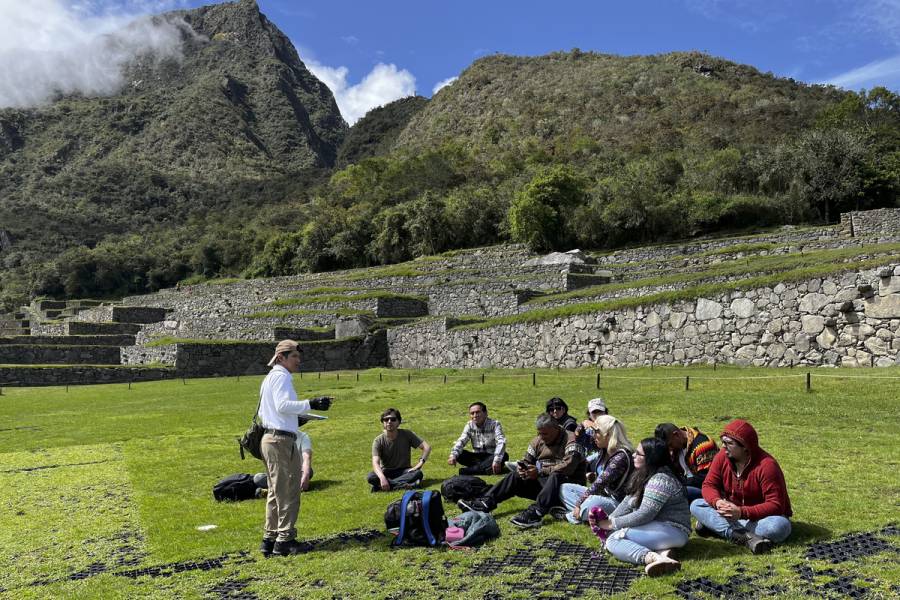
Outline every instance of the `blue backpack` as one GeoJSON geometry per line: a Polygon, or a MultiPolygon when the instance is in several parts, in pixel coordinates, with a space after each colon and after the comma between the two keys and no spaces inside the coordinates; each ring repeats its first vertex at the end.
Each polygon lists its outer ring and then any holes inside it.
{"type": "Polygon", "coordinates": [[[447,522],[443,507],[440,492],[427,491],[407,491],[400,500],[394,501],[388,506],[384,517],[387,528],[399,530],[397,536],[390,544],[395,547],[405,545],[438,547],[444,542],[447,522]]]}

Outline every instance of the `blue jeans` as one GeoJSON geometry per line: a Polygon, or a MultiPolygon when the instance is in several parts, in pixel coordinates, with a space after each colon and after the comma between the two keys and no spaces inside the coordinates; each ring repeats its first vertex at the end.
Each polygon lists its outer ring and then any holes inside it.
{"type": "Polygon", "coordinates": [[[566,517],[569,522],[575,524],[587,522],[589,515],[590,509],[595,506],[600,506],[608,515],[612,513],[618,505],[618,501],[613,498],[599,495],[591,495],[582,503],[580,516],[577,520],[573,517],[572,512],[577,502],[587,488],[581,485],[570,483],[564,483],[560,489],[560,499],[568,512],[566,517]]]}
{"type": "Polygon", "coordinates": [[[624,562],[635,564],[643,564],[647,552],[683,547],[687,543],[689,535],[687,532],[671,523],[663,521],[652,521],[643,525],[635,527],[628,527],[612,532],[606,540],[606,549],[618,559],[624,562]]]}
{"type": "Polygon", "coordinates": [[[759,536],[776,543],[782,543],[791,534],[791,525],[790,520],[783,516],[771,516],[755,521],[744,519],[740,519],[732,521],[723,517],[702,498],[691,502],[690,509],[692,515],[703,525],[725,539],[730,539],[735,528],[742,528],[759,536]]]}

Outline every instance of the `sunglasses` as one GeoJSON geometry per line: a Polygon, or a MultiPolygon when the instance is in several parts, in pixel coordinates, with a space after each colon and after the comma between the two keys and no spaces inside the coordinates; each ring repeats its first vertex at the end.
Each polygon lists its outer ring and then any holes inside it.
{"type": "Polygon", "coordinates": [[[566,408],[560,405],[553,405],[547,408],[548,412],[552,412],[558,410],[563,410],[566,408]]]}
{"type": "Polygon", "coordinates": [[[395,417],[386,417],[382,419],[382,422],[393,422],[397,421],[397,418],[395,417]]]}

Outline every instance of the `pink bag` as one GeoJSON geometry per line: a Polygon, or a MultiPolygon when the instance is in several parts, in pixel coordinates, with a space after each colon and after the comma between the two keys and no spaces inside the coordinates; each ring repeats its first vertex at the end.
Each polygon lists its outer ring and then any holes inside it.
{"type": "Polygon", "coordinates": [[[458,541],[462,539],[465,535],[465,530],[459,527],[455,527],[451,526],[446,529],[445,534],[445,539],[447,543],[453,543],[458,541]]]}

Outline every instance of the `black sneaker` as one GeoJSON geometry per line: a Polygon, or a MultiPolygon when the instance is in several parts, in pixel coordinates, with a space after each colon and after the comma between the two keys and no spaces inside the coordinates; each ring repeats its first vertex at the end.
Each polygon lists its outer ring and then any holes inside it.
{"type": "Polygon", "coordinates": [[[565,507],[555,506],[550,509],[549,514],[556,520],[566,520],[569,512],[565,507]]]}
{"type": "Polygon", "coordinates": [[[534,507],[530,507],[511,519],[511,523],[516,526],[523,529],[540,527],[542,525],[543,515],[534,507]]]}
{"type": "Polygon", "coordinates": [[[266,557],[272,554],[275,544],[275,540],[269,539],[264,538],[261,543],[259,548],[261,553],[266,557]]]}
{"type": "Polygon", "coordinates": [[[279,541],[275,542],[272,554],[276,556],[285,556],[305,553],[311,551],[314,547],[308,542],[298,542],[294,539],[289,541],[279,541]]]}
{"type": "Polygon", "coordinates": [[[466,511],[491,512],[492,509],[485,500],[479,498],[477,499],[462,499],[457,502],[457,505],[461,510],[466,511]]]}

